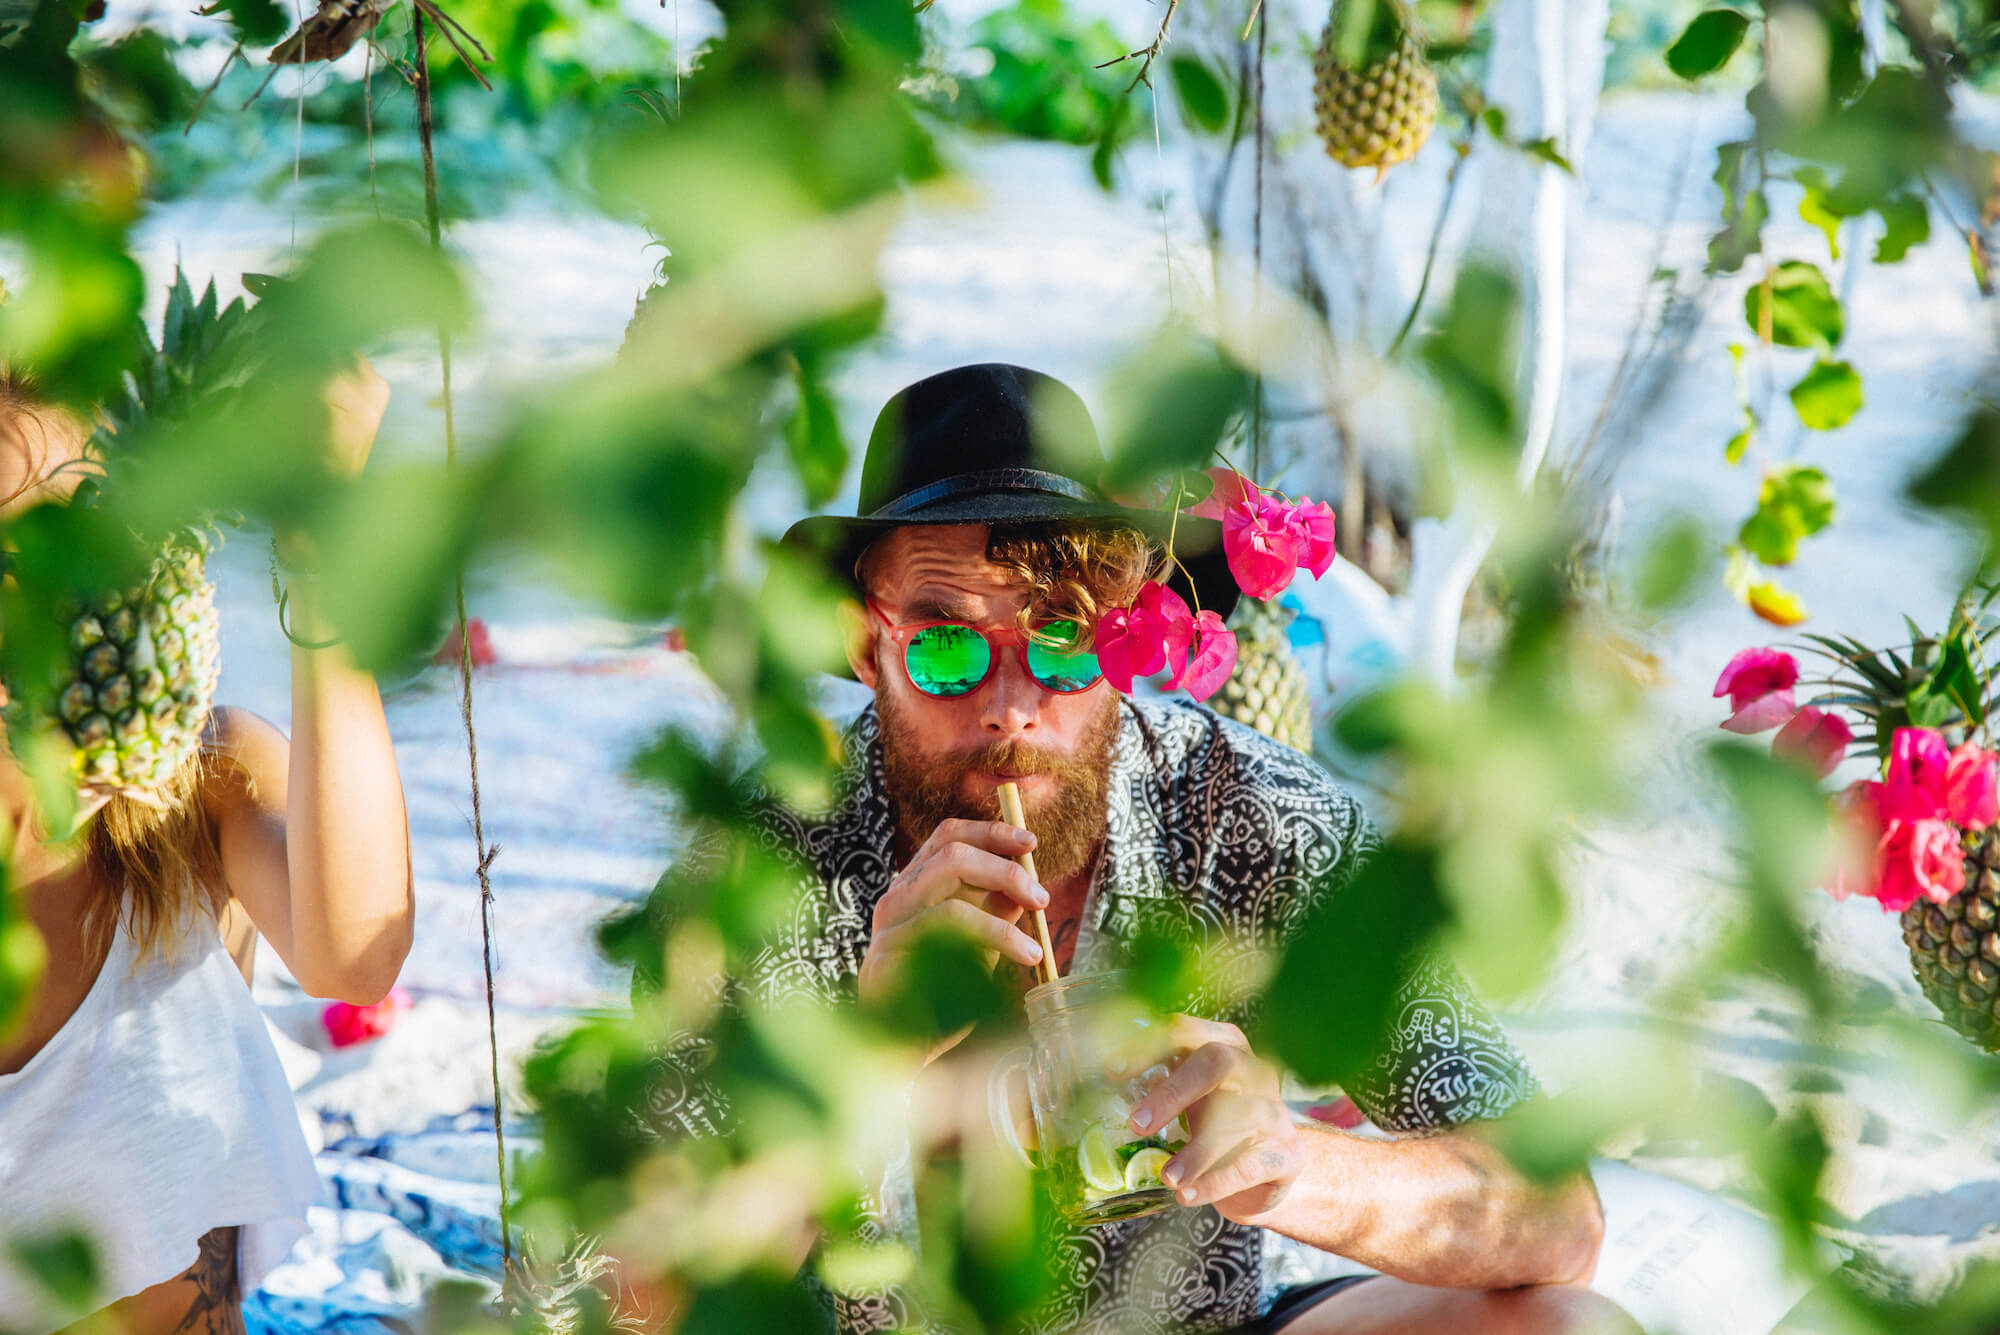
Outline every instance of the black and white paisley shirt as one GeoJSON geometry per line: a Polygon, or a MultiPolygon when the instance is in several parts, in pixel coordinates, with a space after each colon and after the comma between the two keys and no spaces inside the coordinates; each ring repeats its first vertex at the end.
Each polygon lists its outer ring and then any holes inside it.
{"type": "MultiPolygon", "coordinates": [[[[1359,803],[1311,759],[1192,703],[1123,699],[1108,796],[1107,838],[1085,903],[1072,971],[1116,967],[1124,944],[1151,926],[1173,931],[1202,949],[1217,983],[1187,1010],[1247,1026],[1254,990],[1227,981],[1254,977],[1322,893],[1339,893],[1375,839],[1359,803]]],[[[1078,1230],[1057,1248],[1053,1291],[1036,1324],[1047,1334],[1143,1335],[1224,1330],[1258,1316],[1266,1301],[1262,1232],[1200,1207],[1078,1230]]],[[[894,828],[883,782],[879,718],[871,705],[849,726],[840,800],[828,814],[811,820],[772,806],[758,835],[766,850],[801,873],[799,910],[785,932],[762,951],[739,986],[760,999],[808,997],[830,1003],[852,1000],[874,909],[893,875],[894,828]]],[[[1536,1089],[1520,1054],[1448,964],[1415,968],[1402,989],[1389,1043],[1346,1091],[1377,1126],[1392,1132],[1422,1132],[1501,1114],[1536,1089]]],[[[726,1119],[697,1075],[699,1053],[665,1054],[650,1109],[655,1126],[671,1135],[714,1135],[726,1119]]],[[[922,1318],[901,1291],[832,1294],[836,1325],[842,1334],[915,1328],[922,1318]]]]}

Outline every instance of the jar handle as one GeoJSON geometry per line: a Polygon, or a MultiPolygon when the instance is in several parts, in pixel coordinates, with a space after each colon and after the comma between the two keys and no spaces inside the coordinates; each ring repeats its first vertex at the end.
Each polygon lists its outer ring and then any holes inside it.
{"type": "MultiPolygon", "coordinates": [[[[988,1090],[989,1116],[996,1138],[1015,1155],[1024,1166],[1033,1169],[1034,1163],[1022,1145],[1016,1127],[1012,1101],[1009,1095],[1010,1078],[1016,1070],[1022,1071],[1024,1080],[1031,1055],[1029,1047],[1019,1047],[1001,1056],[990,1073],[988,1090]]],[[[1030,1086],[1030,1104],[1032,1116],[1032,1090],[1030,1086]]]]}

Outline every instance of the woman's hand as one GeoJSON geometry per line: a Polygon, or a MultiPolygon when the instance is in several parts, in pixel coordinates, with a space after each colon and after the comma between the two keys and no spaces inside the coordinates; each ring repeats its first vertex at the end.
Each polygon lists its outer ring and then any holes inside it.
{"type": "Polygon", "coordinates": [[[334,375],[322,387],[321,396],[329,414],[325,458],[329,470],[338,476],[351,477],[360,474],[369,456],[390,396],[389,385],[364,357],[357,354],[351,367],[334,375]]]}

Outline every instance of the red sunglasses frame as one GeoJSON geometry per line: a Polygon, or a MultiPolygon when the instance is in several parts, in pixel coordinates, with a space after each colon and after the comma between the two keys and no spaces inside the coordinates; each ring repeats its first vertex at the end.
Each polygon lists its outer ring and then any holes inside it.
{"type": "Polygon", "coordinates": [[[872,595],[863,599],[870,611],[883,623],[893,641],[902,651],[905,676],[915,690],[929,698],[951,700],[967,698],[975,694],[992,679],[1001,659],[998,649],[1011,645],[1024,674],[1041,689],[1052,694],[1081,694],[1103,683],[1102,670],[1087,686],[1066,690],[1049,686],[1033,673],[1027,662],[1028,633],[1014,626],[1001,630],[990,630],[965,622],[942,619],[900,624],[892,620],[872,595]],[[960,627],[981,636],[989,646],[989,666],[979,681],[958,695],[940,696],[926,691],[916,684],[907,667],[907,652],[909,644],[921,631],[939,626],[960,627]]]}

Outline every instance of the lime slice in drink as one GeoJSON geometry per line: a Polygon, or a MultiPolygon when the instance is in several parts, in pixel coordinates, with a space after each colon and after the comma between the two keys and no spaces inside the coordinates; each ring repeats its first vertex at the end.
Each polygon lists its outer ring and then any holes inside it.
{"type": "Polygon", "coordinates": [[[1108,1127],[1100,1122],[1089,1127],[1080,1138],[1078,1149],[1079,1168],[1086,1183],[1099,1191],[1116,1192],[1124,1189],[1126,1176],[1111,1140],[1108,1127]]]}
{"type": "Polygon", "coordinates": [[[1134,1154],[1125,1166],[1123,1187],[1133,1191],[1158,1187],[1162,1185],[1160,1173],[1173,1156],[1167,1150],[1156,1147],[1149,1147],[1134,1154]]]}

